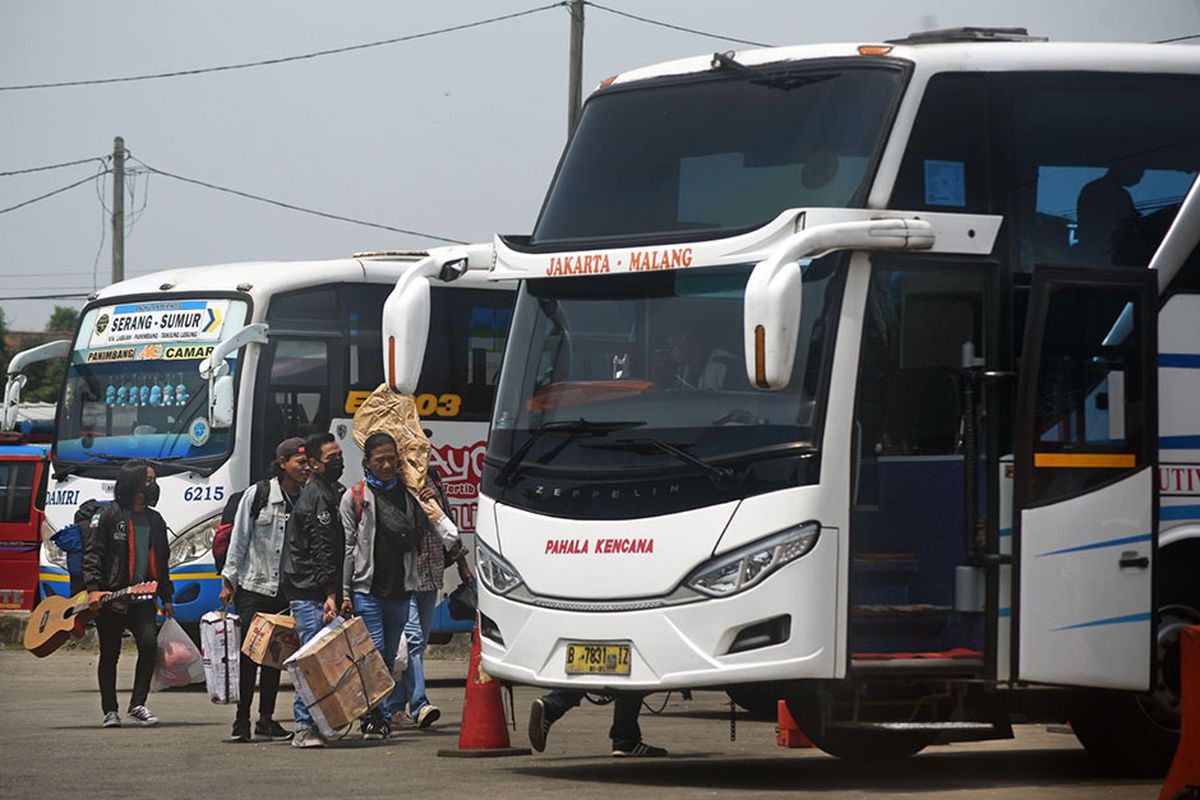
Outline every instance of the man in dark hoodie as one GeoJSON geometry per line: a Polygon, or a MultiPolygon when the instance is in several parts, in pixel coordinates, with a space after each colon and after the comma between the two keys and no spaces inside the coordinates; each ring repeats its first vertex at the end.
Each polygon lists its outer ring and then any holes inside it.
{"type": "MultiPolygon", "coordinates": [[[[341,603],[342,565],[345,538],[338,509],[343,486],[338,482],[345,468],[341,450],[332,433],[320,433],[306,437],[304,450],[309,459],[312,478],[302,490],[289,518],[285,534],[280,577],[281,589],[288,603],[301,645],[306,643],[337,614],[341,603]]],[[[294,701],[295,732],[292,741],[294,747],[321,747],[324,743],[313,726],[312,716],[297,690],[294,701]]]]}

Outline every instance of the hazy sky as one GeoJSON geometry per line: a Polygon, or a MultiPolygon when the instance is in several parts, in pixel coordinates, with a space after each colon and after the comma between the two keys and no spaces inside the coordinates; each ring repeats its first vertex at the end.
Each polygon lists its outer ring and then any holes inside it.
{"type": "MultiPolygon", "coordinates": [[[[565,140],[568,12],[556,9],[463,32],[283,65],[214,74],[115,85],[0,92],[0,172],[108,154],[115,135],[123,135],[132,154],[159,169],[344,215],[470,241],[529,230],[565,140]]],[[[203,3],[39,0],[0,0],[0,86],[142,74],[278,57],[431,30],[543,5],[548,0],[465,0],[434,3],[207,0],[203,3]]],[[[604,0],[603,5],[685,26],[773,44],[882,40],[923,28],[965,25],[1019,25],[1058,41],[1146,41],[1200,32],[1200,0],[923,0],[845,0],[834,4],[777,0],[604,0]]],[[[126,239],[127,275],[169,267],[244,260],[341,257],[364,249],[426,247],[435,242],[307,216],[155,176],[136,178],[127,213],[147,205],[126,239]]],[[[91,290],[104,213],[93,182],[0,217],[0,302],[13,329],[41,329],[53,302],[5,300],[15,295],[91,290]]],[[[584,94],[608,75],[645,64],[732,47],[728,43],[631,21],[589,6],[585,25],[584,94]]],[[[95,173],[96,164],[0,179],[1,209],[95,173]]],[[[98,263],[97,286],[108,283],[110,243],[106,232],[98,263]]]]}

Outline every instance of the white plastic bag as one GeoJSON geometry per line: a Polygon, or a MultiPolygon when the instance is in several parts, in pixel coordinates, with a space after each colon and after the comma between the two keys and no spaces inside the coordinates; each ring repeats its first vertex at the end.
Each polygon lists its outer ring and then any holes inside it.
{"type": "Polygon", "coordinates": [[[409,662],[408,645],[408,640],[406,634],[402,633],[399,643],[392,670],[392,676],[395,681],[399,683],[402,679],[403,674],[407,671],[409,662]]]}
{"type": "Polygon", "coordinates": [[[206,613],[201,618],[200,629],[206,687],[211,701],[217,704],[236,704],[239,700],[240,660],[241,626],[239,616],[220,610],[206,613]]]}
{"type": "Polygon", "coordinates": [[[167,618],[158,632],[156,666],[151,685],[152,691],[158,691],[164,688],[186,686],[192,683],[204,682],[205,678],[202,654],[195,644],[174,618],[167,618]]]}

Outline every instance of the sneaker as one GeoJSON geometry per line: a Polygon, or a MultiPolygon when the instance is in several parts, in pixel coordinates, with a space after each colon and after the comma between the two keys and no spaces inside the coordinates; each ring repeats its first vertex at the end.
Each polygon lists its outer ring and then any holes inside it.
{"type": "Polygon", "coordinates": [[[534,750],[538,752],[544,752],[546,741],[552,723],[546,718],[544,701],[536,698],[531,705],[528,732],[530,742],[534,750]]]}
{"type": "Polygon", "coordinates": [[[251,741],[250,725],[249,720],[239,720],[234,721],[232,728],[231,740],[240,743],[246,743],[251,741]]]}
{"type": "Polygon", "coordinates": [[[633,757],[637,758],[646,757],[664,757],[668,754],[666,749],[649,745],[643,742],[639,742],[632,747],[627,749],[615,748],[612,752],[612,756],[620,758],[633,757]]]}
{"type": "Polygon", "coordinates": [[[254,735],[258,737],[267,738],[274,740],[287,740],[291,738],[293,734],[273,719],[259,719],[256,723],[254,729],[254,735]]]}
{"type": "Polygon", "coordinates": [[[431,704],[428,704],[420,709],[416,716],[416,725],[419,729],[423,729],[427,728],[439,719],[441,713],[439,708],[431,704]]]}
{"type": "Polygon", "coordinates": [[[127,714],[143,726],[147,727],[156,726],[160,721],[155,717],[145,705],[137,705],[129,708],[127,714]]]}
{"type": "Polygon", "coordinates": [[[316,731],[311,728],[305,727],[298,727],[295,732],[291,740],[291,746],[298,748],[317,748],[324,747],[325,743],[319,736],[316,731]]]}
{"type": "Polygon", "coordinates": [[[122,723],[119,714],[115,711],[111,712],[107,712],[104,717],[102,724],[102,727],[107,728],[113,728],[120,727],[122,723]]]}
{"type": "Polygon", "coordinates": [[[390,726],[385,722],[376,718],[368,718],[361,723],[360,728],[364,740],[382,740],[387,739],[390,735],[390,726]]]}

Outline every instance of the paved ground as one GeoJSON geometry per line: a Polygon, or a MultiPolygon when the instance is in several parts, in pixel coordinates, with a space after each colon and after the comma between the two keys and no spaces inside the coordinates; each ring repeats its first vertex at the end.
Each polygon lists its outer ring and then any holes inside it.
{"type": "MultiPolygon", "coordinates": [[[[670,759],[632,763],[609,758],[606,737],[610,709],[584,705],[555,725],[545,754],[505,759],[469,760],[436,758],[437,749],[455,746],[462,701],[463,661],[432,661],[432,700],[444,709],[443,722],[427,733],[407,728],[385,744],[349,738],[324,750],[297,751],[284,744],[237,745],[225,742],[234,710],[210,704],[202,690],[173,691],[152,695],[150,705],[163,722],[158,729],[101,730],[94,653],[64,650],[43,661],[13,649],[0,651],[0,797],[177,798],[250,798],[293,800],[308,798],[536,797],[550,795],[587,799],[771,796],[861,798],[914,797],[983,798],[1154,798],[1159,784],[1112,779],[1098,770],[1070,736],[1023,725],[1014,741],[934,747],[897,766],[858,767],[813,751],[783,750],[774,745],[773,723],[738,718],[736,743],[729,740],[728,707],[722,694],[700,693],[686,703],[674,694],[661,715],[642,715],[646,740],[672,749],[670,759]]],[[[525,745],[524,720],[534,689],[516,689],[519,729],[513,743],[525,745]]],[[[120,686],[124,705],[131,680],[133,653],[122,657],[120,686]]],[[[279,707],[290,710],[290,691],[283,692],[279,707]]]]}

